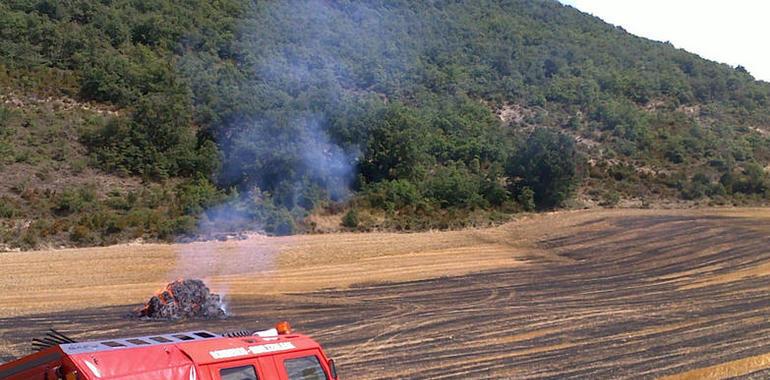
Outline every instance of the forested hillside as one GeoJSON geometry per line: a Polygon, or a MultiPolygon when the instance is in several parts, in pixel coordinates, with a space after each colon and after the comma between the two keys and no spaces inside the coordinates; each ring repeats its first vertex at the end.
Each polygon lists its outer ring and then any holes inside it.
{"type": "Polygon", "coordinates": [[[582,206],[653,205],[658,203],[723,204],[762,203],[770,196],[767,169],[770,158],[770,84],[754,80],[746,70],[708,61],[664,43],[644,40],[553,0],[475,1],[298,1],[260,2],[244,0],[10,0],[0,2],[0,244],[10,247],[107,244],[136,238],[173,240],[203,234],[250,229],[283,234],[330,229],[329,223],[350,229],[399,229],[451,228],[496,222],[518,212],[582,206]]]}

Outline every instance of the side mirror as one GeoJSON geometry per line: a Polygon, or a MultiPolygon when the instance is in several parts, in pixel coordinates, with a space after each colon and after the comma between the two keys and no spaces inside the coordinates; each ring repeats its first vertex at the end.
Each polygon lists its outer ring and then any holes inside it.
{"type": "Polygon", "coordinates": [[[335,362],[333,359],[329,359],[328,361],[328,365],[330,369],[331,374],[331,378],[334,380],[337,380],[338,378],[337,370],[336,367],[335,362]]]}

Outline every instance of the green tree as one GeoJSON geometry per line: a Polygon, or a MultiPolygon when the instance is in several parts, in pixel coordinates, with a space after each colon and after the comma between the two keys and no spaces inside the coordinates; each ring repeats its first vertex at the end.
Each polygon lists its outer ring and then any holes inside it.
{"type": "Polygon", "coordinates": [[[534,192],[534,202],[538,208],[543,209],[558,207],[571,196],[577,185],[578,181],[577,164],[580,158],[575,146],[574,140],[565,134],[554,132],[545,128],[538,128],[530,135],[509,160],[506,169],[506,174],[511,178],[512,192],[516,194],[522,194],[528,188],[534,192]]]}
{"type": "Polygon", "coordinates": [[[425,166],[430,165],[431,158],[427,153],[426,127],[425,122],[416,111],[400,105],[396,105],[385,110],[377,117],[377,124],[373,127],[364,156],[359,169],[364,178],[368,182],[377,182],[382,180],[403,179],[415,179],[423,176],[425,166]]]}

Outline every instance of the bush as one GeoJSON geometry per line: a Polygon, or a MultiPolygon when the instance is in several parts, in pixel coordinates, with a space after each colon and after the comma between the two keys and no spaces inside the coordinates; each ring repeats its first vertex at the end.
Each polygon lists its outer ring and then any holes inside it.
{"type": "Polygon", "coordinates": [[[670,143],[667,147],[665,153],[665,158],[671,162],[677,164],[685,162],[685,155],[684,148],[676,143],[670,143]]]}
{"type": "Polygon", "coordinates": [[[620,193],[614,190],[610,190],[603,193],[601,200],[599,204],[600,206],[609,207],[613,207],[617,205],[620,201],[620,193]]]}
{"type": "Polygon", "coordinates": [[[105,200],[106,205],[111,208],[115,210],[120,210],[127,211],[131,209],[133,205],[127,197],[120,194],[113,194],[105,200]]]}
{"type": "Polygon", "coordinates": [[[223,201],[225,197],[224,193],[215,187],[211,182],[204,178],[200,178],[194,181],[190,181],[180,184],[176,190],[176,202],[181,213],[187,215],[198,215],[210,207],[223,201]]]}
{"type": "Polygon", "coordinates": [[[700,199],[707,195],[712,187],[711,181],[705,174],[701,173],[696,173],[687,185],[685,185],[681,192],[684,199],[689,200],[695,200],[700,199]]]}
{"type": "Polygon", "coordinates": [[[354,229],[358,227],[360,222],[358,210],[354,208],[352,208],[343,216],[342,221],[342,226],[349,228],[354,229]]]}
{"type": "Polygon", "coordinates": [[[39,237],[35,230],[29,229],[22,234],[21,241],[21,247],[25,249],[32,249],[36,248],[39,242],[39,237]]]}
{"type": "Polygon", "coordinates": [[[0,200],[0,218],[14,218],[19,214],[19,210],[14,206],[10,199],[3,196],[0,200]]]}
{"type": "Polygon", "coordinates": [[[486,202],[480,193],[479,179],[475,176],[462,164],[455,164],[449,166],[437,168],[432,176],[425,183],[425,194],[434,202],[443,208],[469,208],[482,207],[486,206],[486,202]]]}
{"type": "Polygon", "coordinates": [[[740,177],[733,185],[734,191],[746,194],[766,194],[770,189],[770,180],[765,172],[763,167],[756,163],[753,162],[746,164],[740,177]]]}
{"type": "Polygon", "coordinates": [[[55,200],[55,205],[53,210],[57,215],[66,216],[80,211],[84,208],[86,203],[81,196],[81,194],[77,192],[69,190],[64,190],[55,200]]]}
{"type": "Polygon", "coordinates": [[[173,221],[173,235],[192,235],[196,232],[197,228],[197,219],[191,216],[184,215],[176,218],[173,221]]]}
{"type": "Polygon", "coordinates": [[[81,174],[84,172],[88,165],[86,160],[84,159],[76,159],[70,162],[70,171],[71,169],[74,174],[81,174]]]}
{"type": "Polygon", "coordinates": [[[372,207],[379,208],[388,211],[398,210],[415,206],[422,201],[422,194],[412,182],[405,180],[393,180],[375,183],[364,190],[365,198],[370,203],[372,207]]]}
{"type": "Polygon", "coordinates": [[[102,229],[105,236],[119,234],[125,229],[126,225],[125,220],[115,215],[110,215],[105,222],[102,229]]]}
{"type": "Polygon", "coordinates": [[[536,205],[534,197],[535,193],[530,187],[524,186],[519,193],[516,198],[517,201],[524,211],[533,211],[536,209],[536,205]]]}
{"type": "Polygon", "coordinates": [[[503,184],[499,183],[502,181],[495,180],[491,181],[487,180],[483,185],[482,195],[492,206],[499,207],[504,205],[510,198],[510,194],[503,184]]]}
{"type": "Polygon", "coordinates": [[[280,208],[268,214],[267,218],[264,222],[264,228],[266,232],[278,236],[285,236],[294,234],[296,230],[296,226],[293,216],[284,208],[280,208]]]}
{"type": "Polygon", "coordinates": [[[564,134],[554,132],[545,128],[538,128],[530,135],[511,158],[507,164],[506,171],[509,177],[513,179],[512,188],[512,193],[520,193],[524,187],[530,188],[534,193],[534,201],[538,208],[547,209],[559,206],[571,196],[577,185],[578,181],[577,165],[580,159],[573,139],[564,134]]]}
{"type": "Polygon", "coordinates": [[[72,228],[69,236],[70,240],[75,243],[81,244],[85,244],[89,243],[93,241],[93,236],[92,232],[89,227],[82,225],[77,225],[72,228]]]}

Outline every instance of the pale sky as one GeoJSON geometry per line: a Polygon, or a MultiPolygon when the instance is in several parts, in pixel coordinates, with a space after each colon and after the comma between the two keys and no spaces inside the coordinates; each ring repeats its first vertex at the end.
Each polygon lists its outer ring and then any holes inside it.
{"type": "Polygon", "coordinates": [[[770,46],[766,43],[770,35],[770,0],[572,0],[560,0],[561,2],[598,17],[611,24],[622,26],[625,30],[633,34],[659,41],[669,41],[675,46],[696,54],[707,59],[735,66],[743,65],[755,78],[770,82],[770,46]]]}

